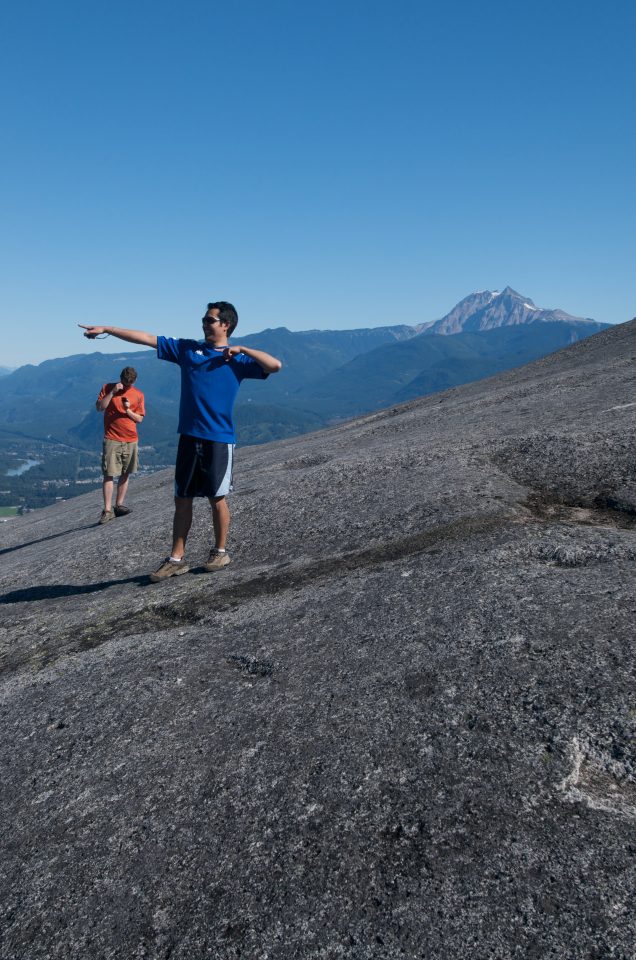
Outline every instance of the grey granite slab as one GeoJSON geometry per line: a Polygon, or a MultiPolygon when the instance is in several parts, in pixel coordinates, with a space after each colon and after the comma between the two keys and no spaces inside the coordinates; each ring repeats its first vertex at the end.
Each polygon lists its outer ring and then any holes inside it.
{"type": "Polygon", "coordinates": [[[284,442],[238,450],[229,567],[213,576],[202,571],[210,541],[209,508],[198,502],[188,553],[192,572],[159,585],[147,581],[169,547],[172,487],[170,470],[130,484],[131,515],[98,527],[99,498],[93,493],[0,526],[0,832],[0,956],[3,960],[156,958],[160,960],[435,958],[547,958],[633,960],[635,955],[636,731],[633,622],[636,609],[636,325],[634,320],[516,371],[284,442]]]}

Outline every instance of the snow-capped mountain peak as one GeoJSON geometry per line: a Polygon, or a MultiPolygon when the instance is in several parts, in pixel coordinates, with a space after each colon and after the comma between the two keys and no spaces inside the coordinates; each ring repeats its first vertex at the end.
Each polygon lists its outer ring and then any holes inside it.
{"type": "Polygon", "coordinates": [[[484,290],[473,293],[462,300],[446,315],[426,328],[425,334],[443,334],[447,335],[465,332],[474,332],[494,329],[499,327],[538,322],[594,322],[587,318],[576,317],[558,309],[537,307],[531,299],[506,286],[503,290],[484,290]]]}

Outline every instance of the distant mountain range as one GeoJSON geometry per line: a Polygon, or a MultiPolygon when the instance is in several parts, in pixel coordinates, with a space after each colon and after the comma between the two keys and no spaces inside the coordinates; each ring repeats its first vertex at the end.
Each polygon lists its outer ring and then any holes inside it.
{"type": "Polygon", "coordinates": [[[407,342],[378,348],[360,356],[316,381],[309,381],[296,399],[326,418],[339,419],[364,413],[473,381],[534,360],[567,346],[597,331],[580,324],[565,324],[556,322],[499,328],[477,333],[462,333],[451,336],[427,333],[407,342]]]}
{"type": "MultiPolygon", "coordinates": [[[[236,412],[241,443],[256,443],[317,429],[331,422],[497,373],[555,351],[609,326],[557,310],[543,310],[507,286],[503,291],[480,291],[465,298],[439,321],[415,326],[400,325],[369,329],[291,332],[283,327],[239,338],[246,345],[265,349],[283,360],[283,371],[264,383],[244,382],[236,412]]],[[[118,354],[84,354],[23,366],[0,379],[0,446],[4,437],[54,438],[78,447],[93,448],[100,443],[103,418],[93,409],[98,390],[105,381],[116,380],[123,365],[134,365],[139,372],[138,386],[146,393],[148,412],[141,431],[145,444],[174,445],[179,395],[179,375],[175,365],[157,362],[154,351],[127,353],[124,343],[118,354]]]]}
{"type": "MultiPolygon", "coordinates": [[[[244,341],[271,351],[283,360],[285,367],[268,388],[269,399],[287,404],[292,403],[297,412],[307,411],[327,422],[352,416],[482,378],[538,358],[600,331],[610,325],[571,315],[561,310],[539,308],[528,298],[507,287],[502,291],[480,291],[467,296],[440,320],[415,326],[388,327],[375,330],[290,332],[284,329],[266,331],[244,341]],[[343,360],[328,369],[337,351],[343,360]],[[374,333],[380,341],[374,345],[369,335],[374,333]],[[324,354],[326,343],[329,347],[329,357],[324,354]]],[[[241,392],[241,402],[259,403],[259,386],[245,383],[241,392]]]]}

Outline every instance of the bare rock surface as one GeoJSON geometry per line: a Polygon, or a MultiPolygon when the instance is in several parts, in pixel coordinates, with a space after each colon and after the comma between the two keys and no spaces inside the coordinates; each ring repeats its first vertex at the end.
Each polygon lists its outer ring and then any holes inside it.
{"type": "Polygon", "coordinates": [[[170,471],[131,484],[131,515],[98,528],[99,503],[95,493],[7,523],[0,529],[0,685],[1,755],[0,956],[3,960],[123,960],[447,958],[548,958],[633,960],[635,954],[636,734],[633,627],[636,610],[636,325],[634,320],[516,371],[364,417],[319,433],[239,452],[229,568],[212,576],[201,569],[209,548],[209,510],[197,502],[187,575],[153,586],[146,576],[164,557],[170,539],[172,483],[170,471]]]}

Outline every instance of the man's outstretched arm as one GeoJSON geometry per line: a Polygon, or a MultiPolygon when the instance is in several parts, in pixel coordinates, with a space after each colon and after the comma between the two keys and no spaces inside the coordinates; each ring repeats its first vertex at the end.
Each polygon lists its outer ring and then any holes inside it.
{"type": "Polygon", "coordinates": [[[111,326],[89,326],[78,324],[78,326],[84,330],[84,336],[90,339],[94,339],[102,334],[108,334],[128,342],[144,345],[149,347],[156,348],[157,344],[157,336],[146,332],[113,327],[111,326]]]}

